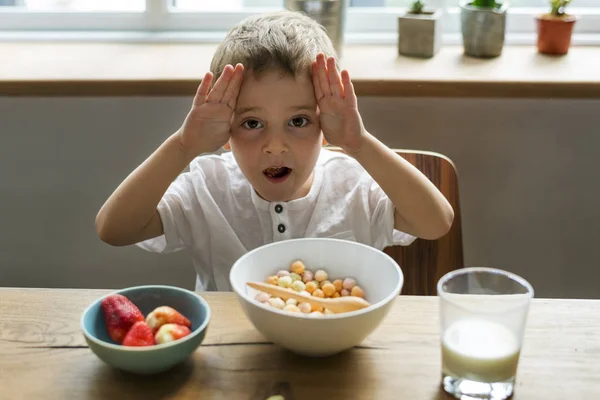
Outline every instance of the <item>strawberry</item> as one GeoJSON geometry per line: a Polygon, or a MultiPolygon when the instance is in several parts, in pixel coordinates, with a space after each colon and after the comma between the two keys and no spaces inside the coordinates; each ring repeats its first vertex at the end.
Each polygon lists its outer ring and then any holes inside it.
{"type": "Polygon", "coordinates": [[[190,329],[186,326],[170,323],[161,326],[157,332],[154,338],[157,344],[165,343],[177,340],[190,334],[191,333],[190,329]]]}
{"type": "Polygon", "coordinates": [[[148,325],[152,330],[154,334],[158,331],[160,327],[166,324],[174,324],[181,325],[186,327],[191,328],[191,322],[184,316],[174,309],[168,306],[160,306],[155,309],[150,313],[146,316],[146,321],[148,325]]]}
{"type": "Polygon", "coordinates": [[[145,320],[143,315],[139,309],[129,300],[125,296],[118,294],[114,294],[105,298],[101,303],[101,307],[103,311],[106,326],[108,333],[112,340],[121,344],[127,333],[136,322],[145,320]]]}
{"type": "Polygon", "coordinates": [[[154,337],[152,331],[148,326],[145,321],[137,321],[131,328],[126,335],[123,341],[122,346],[151,346],[155,344],[154,337]]]}

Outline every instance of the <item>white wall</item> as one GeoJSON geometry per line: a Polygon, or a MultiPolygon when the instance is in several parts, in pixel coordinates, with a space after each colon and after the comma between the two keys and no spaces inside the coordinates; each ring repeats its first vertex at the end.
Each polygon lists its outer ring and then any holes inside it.
{"type": "MultiPolygon", "coordinates": [[[[597,206],[600,193],[600,169],[596,164],[596,154],[600,141],[600,101],[561,100],[360,98],[360,106],[367,128],[391,147],[434,150],[446,154],[456,162],[460,177],[466,264],[499,267],[519,273],[531,281],[540,297],[600,298],[598,260],[596,250],[600,236],[600,213],[597,206]]],[[[189,106],[190,98],[0,98],[0,286],[115,288],[143,283],[164,283],[193,288],[193,270],[185,253],[161,257],[135,248],[113,248],[101,242],[95,234],[94,219],[98,209],[117,184],[169,134],[178,127],[189,106]]]]}

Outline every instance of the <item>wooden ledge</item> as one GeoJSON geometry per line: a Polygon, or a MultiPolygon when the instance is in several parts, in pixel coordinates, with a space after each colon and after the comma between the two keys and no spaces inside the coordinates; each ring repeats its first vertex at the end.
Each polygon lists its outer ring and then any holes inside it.
{"type": "MultiPolygon", "coordinates": [[[[461,46],[445,46],[433,59],[418,59],[398,56],[394,45],[350,45],[343,48],[342,67],[349,70],[358,96],[475,97],[541,98],[600,98],[600,74],[595,66],[600,65],[600,47],[573,47],[568,55],[559,57],[541,55],[531,46],[507,46],[500,57],[493,59],[476,59],[463,55],[461,46]]],[[[208,44],[89,43],[0,43],[0,96],[192,96],[203,74],[207,71],[216,45],[208,44]]]]}

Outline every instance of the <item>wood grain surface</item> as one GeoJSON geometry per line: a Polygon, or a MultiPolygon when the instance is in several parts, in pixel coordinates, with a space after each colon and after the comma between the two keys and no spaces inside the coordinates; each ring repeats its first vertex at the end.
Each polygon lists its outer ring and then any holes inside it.
{"type": "MultiPolygon", "coordinates": [[[[574,45],[567,56],[557,57],[538,54],[534,46],[507,46],[500,57],[492,59],[478,59],[465,56],[461,46],[444,46],[433,59],[422,59],[399,56],[395,45],[348,45],[343,50],[341,66],[349,70],[358,96],[465,97],[553,98],[600,98],[600,75],[597,67],[600,63],[600,47],[574,45]]],[[[0,65],[0,95],[11,96],[193,96],[202,77],[208,69],[217,44],[121,43],[0,42],[0,52],[3,61],[0,65]]]]}
{"type": "MultiPolygon", "coordinates": [[[[206,340],[188,361],[167,372],[150,377],[142,377],[117,371],[105,365],[87,348],[79,327],[80,316],[87,305],[108,292],[102,290],[32,289],[0,288],[0,399],[233,399],[266,400],[270,395],[281,394],[287,400],[310,399],[411,399],[440,400],[449,398],[440,389],[440,357],[437,297],[400,296],[385,321],[361,346],[330,358],[310,359],[294,355],[266,341],[246,319],[232,293],[204,293],[213,313],[206,340]]],[[[591,399],[600,397],[600,300],[549,300],[535,299],[532,306],[513,399],[541,400],[556,399],[591,399]]]]}

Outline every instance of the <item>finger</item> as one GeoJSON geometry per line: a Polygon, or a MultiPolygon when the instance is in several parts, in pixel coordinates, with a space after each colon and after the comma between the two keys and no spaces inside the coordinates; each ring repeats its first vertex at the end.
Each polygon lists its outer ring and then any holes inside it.
{"type": "Polygon", "coordinates": [[[326,69],[325,58],[324,54],[320,53],[317,57],[317,63],[318,75],[320,82],[321,89],[324,96],[331,95],[331,91],[326,69]]]}
{"type": "Polygon", "coordinates": [[[213,75],[211,72],[207,72],[201,82],[194,97],[193,102],[193,106],[198,106],[204,103],[208,94],[213,77],[213,75]]]}
{"type": "Polygon", "coordinates": [[[222,102],[227,104],[231,109],[234,109],[240,89],[243,76],[244,69],[243,65],[238,63],[232,73],[232,77],[227,87],[223,96],[222,102]]]}
{"type": "Polygon", "coordinates": [[[354,88],[350,78],[348,70],[343,70],[341,76],[343,86],[345,95],[345,102],[349,105],[353,107],[357,107],[357,98],[355,94],[354,88]]]}
{"type": "Polygon", "coordinates": [[[230,80],[233,73],[233,67],[229,64],[227,64],[218,80],[216,82],[211,92],[209,93],[207,101],[210,102],[221,102],[225,91],[228,85],[230,80]]]}
{"type": "Polygon", "coordinates": [[[233,110],[235,107],[241,88],[243,81],[245,69],[243,65],[239,64],[240,65],[240,69],[238,73],[239,75],[239,82],[235,87],[235,89],[232,95],[230,106],[233,110]]]}
{"type": "Polygon", "coordinates": [[[331,91],[333,95],[339,97],[343,97],[344,93],[341,80],[335,64],[335,60],[333,57],[329,57],[327,60],[328,77],[330,84],[331,91]]]}
{"type": "Polygon", "coordinates": [[[313,84],[315,92],[315,96],[318,102],[323,96],[323,92],[320,85],[320,81],[318,75],[318,71],[317,62],[313,60],[312,65],[312,76],[313,84]]]}

